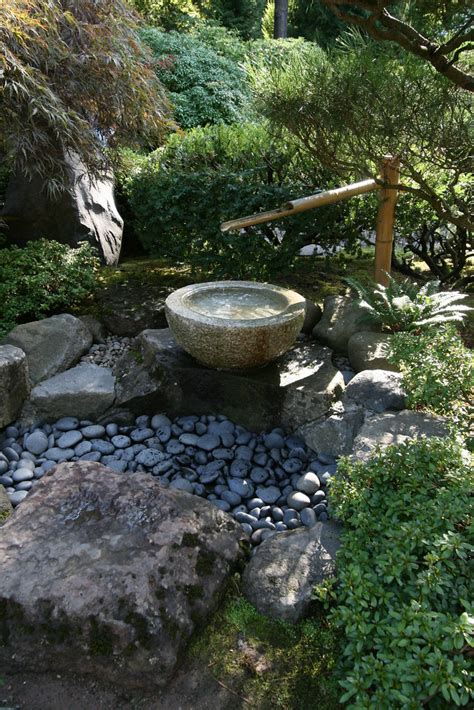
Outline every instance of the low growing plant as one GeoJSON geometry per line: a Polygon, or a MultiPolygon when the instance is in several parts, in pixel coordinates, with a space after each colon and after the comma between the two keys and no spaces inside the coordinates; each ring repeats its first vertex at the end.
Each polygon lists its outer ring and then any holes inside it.
{"type": "Polygon", "coordinates": [[[337,583],[318,588],[317,596],[337,602],[328,619],[343,630],[345,639],[342,663],[344,693],[340,700],[353,709],[391,709],[417,710],[422,707],[439,708],[466,706],[474,696],[470,659],[472,655],[474,625],[470,560],[473,550],[472,497],[474,475],[459,445],[450,439],[434,439],[413,441],[376,452],[368,463],[341,460],[337,476],[331,486],[331,500],[336,515],[343,522],[342,545],[337,557],[338,572],[337,583]]]}
{"type": "Polygon", "coordinates": [[[435,330],[426,331],[416,334],[405,332],[396,333],[391,340],[391,350],[390,361],[395,364],[403,376],[403,386],[407,394],[407,406],[412,409],[428,409],[436,413],[447,417],[461,430],[468,426],[469,415],[472,411],[472,394],[474,386],[474,360],[472,351],[465,347],[454,325],[449,323],[435,330]]]}
{"type": "Polygon", "coordinates": [[[383,330],[394,333],[400,331],[421,331],[431,327],[453,321],[460,322],[464,320],[466,313],[473,309],[459,303],[466,295],[456,291],[439,291],[439,281],[430,281],[421,287],[407,279],[400,283],[389,275],[389,285],[385,287],[379,284],[365,286],[355,279],[345,278],[346,283],[358,293],[360,307],[366,311],[368,321],[382,326],[383,330]]]}
{"type": "Polygon", "coordinates": [[[75,249],[52,240],[41,239],[37,241],[30,241],[23,249],[15,246],[0,250],[0,302],[2,306],[0,321],[0,337],[12,329],[17,323],[41,318],[58,309],[70,307],[86,297],[94,290],[96,283],[96,271],[99,266],[99,261],[90,245],[85,242],[75,249]]]}

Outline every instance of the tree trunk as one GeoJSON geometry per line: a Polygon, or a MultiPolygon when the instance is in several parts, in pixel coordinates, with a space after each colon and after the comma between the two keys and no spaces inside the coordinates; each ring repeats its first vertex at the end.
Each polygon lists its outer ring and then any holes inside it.
{"type": "Polygon", "coordinates": [[[288,0],[275,0],[274,19],[274,38],[276,39],[283,38],[287,38],[288,6],[288,0]]]}

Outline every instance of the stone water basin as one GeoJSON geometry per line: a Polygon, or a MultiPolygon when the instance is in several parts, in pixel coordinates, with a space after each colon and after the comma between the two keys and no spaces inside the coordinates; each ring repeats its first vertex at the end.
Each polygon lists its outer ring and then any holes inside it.
{"type": "Polygon", "coordinates": [[[243,369],[261,366],[279,357],[291,347],[302,327],[305,314],[305,298],[296,292],[270,284],[245,281],[221,281],[195,284],[177,290],[166,299],[165,306],[168,323],[178,344],[197,360],[208,367],[220,369],[243,369]]]}

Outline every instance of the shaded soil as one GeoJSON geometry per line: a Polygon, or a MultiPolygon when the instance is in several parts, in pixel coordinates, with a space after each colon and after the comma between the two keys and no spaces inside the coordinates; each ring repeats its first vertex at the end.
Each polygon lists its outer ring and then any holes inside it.
{"type": "Polygon", "coordinates": [[[150,696],[139,692],[127,695],[111,687],[98,683],[91,679],[74,676],[69,677],[52,674],[35,674],[29,673],[14,675],[2,673],[3,684],[0,688],[0,710],[4,708],[19,710],[237,710],[249,706],[243,699],[221,685],[212,675],[209,670],[195,663],[182,669],[163,693],[150,696]]]}

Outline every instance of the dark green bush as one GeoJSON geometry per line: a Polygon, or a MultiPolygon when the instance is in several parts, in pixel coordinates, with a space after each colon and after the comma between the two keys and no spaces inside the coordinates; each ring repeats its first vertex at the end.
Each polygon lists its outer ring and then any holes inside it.
{"type": "Polygon", "coordinates": [[[220,222],[278,206],[290,198],[311,193],[315,188],[298,181],[297,156],[291,144],[283,139],[274,141],[262,125],[218,126],[193,130],[186,135],[173,137],[165,147],[150,156],[147,167],[130,179],[127,188],[132,209],[135,215],[135,227],[146,250],[153,255],[170,256],[208,270],[219,276],[262,278],[290,268],[300,247],[305,243],[324,240],[330,244],[336,242],[338,223],[344,216],[340,207],[302,214],[278,223],[265,225],[239,233],[222,234],[219,228],[220,222]]]}
{"type": "Polygon", "coordinates": [[[342,686],[345,692],[341,699],[349,708],[418,710],[422,707],[439,708],[466,706],[474,694],[469,658],[473,645],[472,572],[469,561],[473,540],[472,509],[473,471],[467,464],[458,445],[450,440],[431,439],[414,441],[375,454],[367,464],[346,460],[340,463],[337,478],[331,486],[331,500],[337,515],[345,525],[338,557],[338,580],[331,593],[337,604],[330,616],[345,633],[342,686]]]}
{"type": "Polygon", "coordinates": [[[181,127],[187,129],[201,125],[239,122],[248,117],[250,109],[250,93],[243,70],[233,61],[219,54],[192,35],[173,32],[166,33],[152,28],[146,28],[141,34],[144,41],[151,49],[156,60],[155,69],[159,78],[168,90],[174,109],[175,119],[181,127]]]}
{"type": "Polygon", "coordinates": [[[43,239],[29,242],[24,248],[14,247],[0,249],[0,301],[2,305],[0,323],[0,335],[4,335],[18,323],[30,319],[38,319],[47,315],[54,310],[70,307],[90,294],[95,286],[95,273],[99,266],[99,262],[89,244],[84,243],[74,249],[58,242],[43,239]]]}

